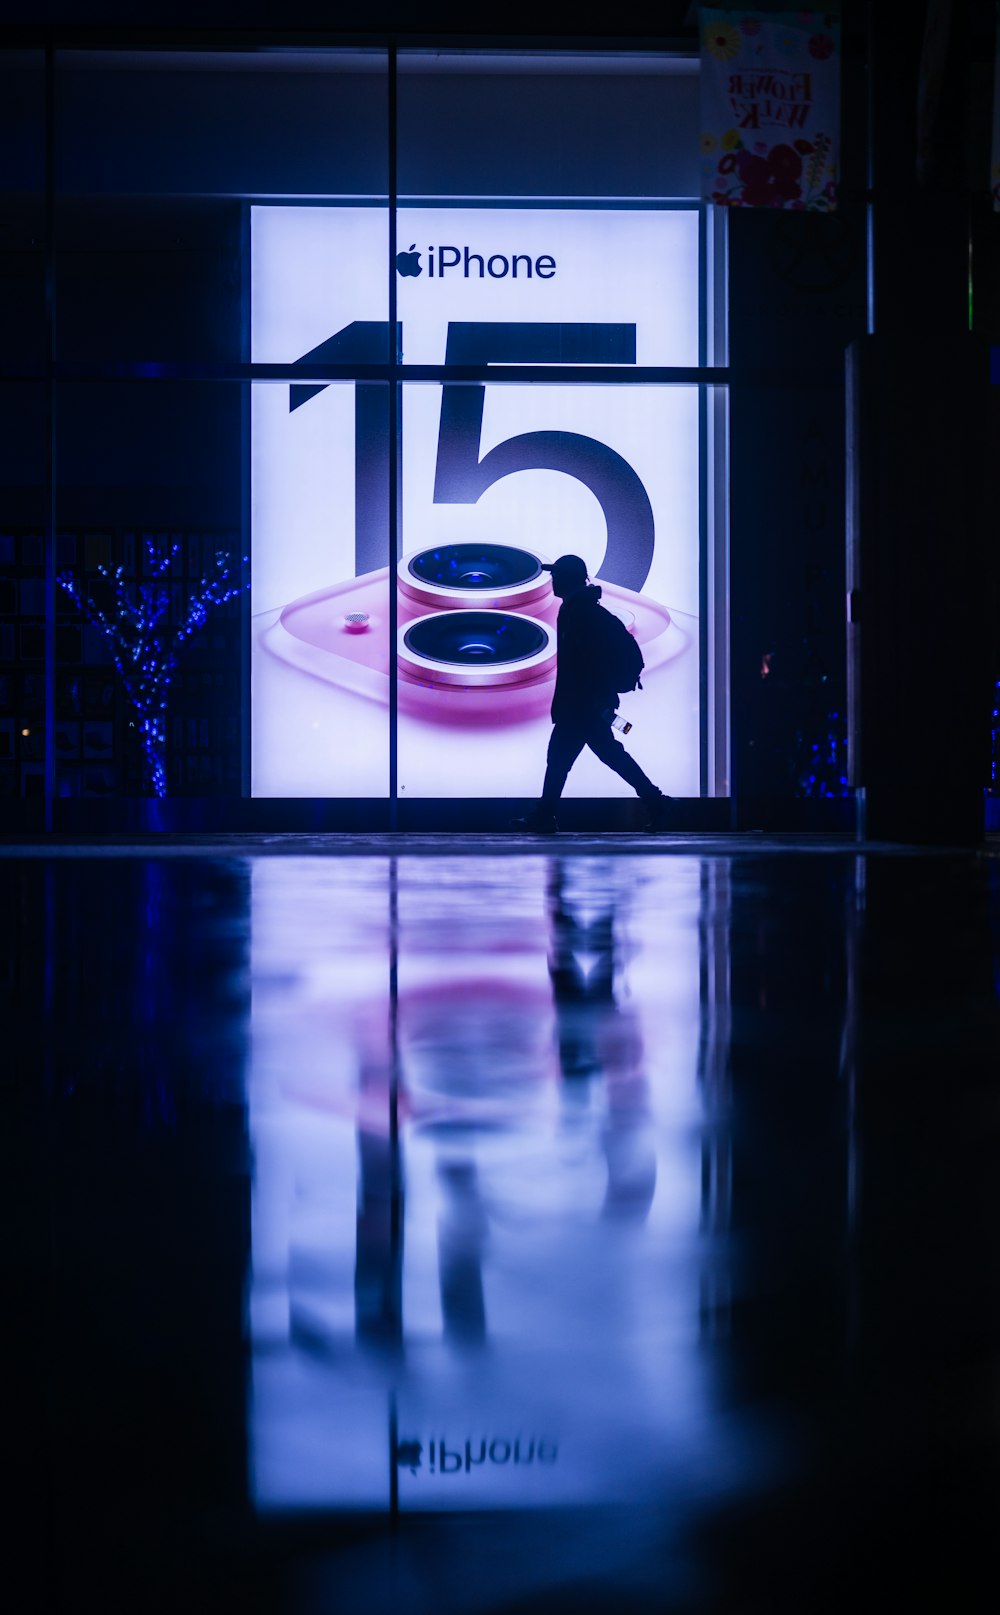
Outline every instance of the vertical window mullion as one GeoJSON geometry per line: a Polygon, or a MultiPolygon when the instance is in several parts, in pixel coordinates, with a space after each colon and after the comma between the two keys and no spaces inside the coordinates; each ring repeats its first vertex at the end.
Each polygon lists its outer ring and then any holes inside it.
{"type": "Polygon", "coordinates": [[[388,182],[388,324],[390,381],[387,391],[389,456],[388,461],[388,527],[389,575],[388,579],[389,663],[389,828],[394,831],[398,826],[398,676],[396,649],[398,621],[395,570],[399,555],[400,530],[399,519],[401,423],[401,385],[398,368],[402,357],[398,330],[397,287],[395,265],[397,246],[397,148],[398,126],[397,88],[397,48],[390,44],[387,64],[388,182]]]}
{"type": "Polygon", "coordinates": [[[45,49],[45,168],[44,173],[46,352],[47,433],[45,495],[45,573],[44,596],[45,618],[45,674],[44,828],[48,833],[54,829],[55,766],[56,660],[55,652],[56,602],[57,491],[56,486],[56,396],[54,364],[56,353],[55,180],[55,63],[54,48],[50,41],[45,49]]]}

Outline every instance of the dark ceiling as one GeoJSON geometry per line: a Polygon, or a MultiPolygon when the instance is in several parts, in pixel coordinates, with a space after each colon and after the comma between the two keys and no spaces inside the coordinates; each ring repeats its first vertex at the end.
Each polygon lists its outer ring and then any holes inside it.
{"type": "Polygon", "coordinates": [[[0,0],[0,23],[30,28],[115,29],[138,35],[177,29],[263,31],[389,34],[416,37],[445,34],[484,41],[491,37],[562,40],[570,36],[593,41],[596,47],[606,40],[668,41],[692,47],[697,37],[697,5],[690,0],[659,0],[658,4],[628,4],[613,9],[590,7],[569,11],[565,4],[527,3],[516,0],[502,9],[457,4],[454,0],[431,0],[421,8],[394,0],[359,0],[355,6],[330,4],[330,0],[217,0],[149,0],[140,8],[131,0],[0,0]]]}

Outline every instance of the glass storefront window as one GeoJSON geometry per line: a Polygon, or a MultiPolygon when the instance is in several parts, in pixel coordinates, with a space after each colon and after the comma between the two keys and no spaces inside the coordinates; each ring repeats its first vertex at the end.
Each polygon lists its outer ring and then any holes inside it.
{"type": "MultiPolygon", "coordinates": [[[[226,549],[251,558],[226,671],[229,706],[240,705],[233,756],[218,769],[172,768],[169,792],[339,799],[532,796],[538,789],[553,676],[556,607],[541,563],[575,552],[643,647],[648,677],[634,702],[632,751],[667,792],[682,797],[726,788],[724,493],[713,470],[726,414],[697,371],[723,354],[712,342],[724,279],[697,196],[697,75],[694,60],[647,54],[265,48],[254,50],[56,50],[52,74],[53,176],[56,502],[39,513],[38,530],[84,568],[99,550],[117,567],[144,535],[226,534],[226,549]],[[491,612],[466,644],[446,571],[480,572],[464,606],[491,612]],[[498,623],[515,650],[486,643],[498,623]]],[[[44,200],[45,73],[40,53],[17,83],[35,106],[0,169],[13,210],[44,200]]],[[[615,775],[582,761],[567,786],[572,795],[629,795],[615,775]]],[[[54,794],[83,794],[82,743],[48,783],[54,794]]],[[[45,299],[36,297],[38,319],[18,321],[24,343],[45,360],[45,299]]],[[[104,780],[109,795],[143,788],[132,765],[104,780]]],[[[48,715],[84,704],[82,689],[53,695],[48,715]]],[[[206,684],[198,723],[221,705],[206,684]]],[[[38,236],[37,291],[44,287],[44,233],[38,236]]],[[[69,647],[65,602],[59,597],[60,646],[69,647]]]]}
{"type": "Polygon", "coordinates": [[[242,581],[242,389],[238,384],[161,380],[61,383],[57,389],[57,562],[60,576],[71,579],[81,598],[91,598],[122,636],[114,640],[87,611],[80,612],[62,585],[56,592],[56,796],[96,801],[151,794],[150,753],[143,741],[143,722],[153,717],[162,727],[156,751],[163,769],[165,794],[171,797],[240,796],[242,784],[242,602],[238,594],[192,617],[192,607],[225,565],[234,583],[242,581]]]}
{"type": "MultiPolygon", "coordinates": [[[[701,647],[699,470],[704,449],[696,387],[636,387],[627,373],[637,367],[696,367],[704,357],[703,278],[694,162],[697,82],[692,62],[653,56],[413,51],[399,58],[398,305],[405,365],[537,367],[538,379],[524,384],[473,380],[405,388],[399,652],[399,789],[405,796],[536,796],[544,767],[558,603],[543,581],[537,597],[498,587],[492,574],[522,552],[535,565],[567,552],[581,555],[610,606],[641,641],[649,670],[644,692],[622,703],[636,730],[628,745],[646,771],[674,796],[697,795],[701,786],[701,647]],[[469,617],[465,636],[457,628],[475,596],[446,586],[415,599],[409,570],[427,556],[455,557],[471,546],[480,557],[482,599],[494,612],[469,617]],[[616,368],[615,385],[554,383],[542,366],[616,368]],[[534,653],[521,643],[531,623],[539,643],[534,653]]],[[[630,796],[631,789],[586,753],[569,776],[567,795],[630,796]]]]}
{"type": "MultiPolygon", "coordinates": [[[[622,697],[622,716],[636,727],[626,743],[646,773],[673,796],[699,794],[698,397],[695,387],[538,385],[406,387],[403,414],[403,513],[399,644],[399,780],[406,797],[535,797],[540,789],[550,725],[558,606],[541,563],[567,552],[580,555],[602,587],[602,603],[624,621],[640,644],[646,663],[642,691],[622,697]],[[474,409],[482,423],[475,443],[463,416],[474,409]]],[[[571,772],[565,794],[586,797],[632,795],[631,788],[586,752],[571,772]]]]}
{"type": "MultiPolygon", "coordinates": [[[[373,381],[326,387],[320,381],[254,391],[254,596],[313,623],[313,648],[297,655],[301,680],[333,679],[374,643],[388,676],[395,786],[401,797],[531,796],[539,786],[554,666],[555,602],[539,563],[568,550],[582,555],[611,605],[645,645],[650,684],[670,678],[658,707],[647,694],[638,750],[671,795],[698,795],[705,773],[704,477],[705,417],[695,386],[638,387],[641,367],[695,369],[706,357],[705,279],[693,141],[696,82],[689,63],[663,58],[404,52],[399,55],[398,202],[394,215],[397,386],[420,369],[462,370],[454,382],[405,385],[396,423],[373,381]],[[538,380],[493,385],[495,365],[526,367],[538,380]],[[450,572],[469,569],[471,553],[481,576],[456,594],[450,572]],[[399,508],[390,511],[390,445],[395,445],[399,508]],[[594,168],[594,107],[601,106],[601,163],[594,168]],[[353,604],[359,621],[348,642],[344,623],[353,604]],[[505,576],[532,567],[538,583],[505,576]],[[593,382],[609,366],[608,386],[593,382]]],[[[337,196],[307,208],[258,203],[251,211],[253,358],[276,364],[372,365],[383,337],[383,219],[360,197],[337,196]]],[[[264,794],[351,794],[335,756],[320,761],[303,740],[275,742],[255,723],[254,791],[264,794]]],[[[595,764],[577,770],[569,789],[579,795],[627,795],[629,788],[595,764]]],[[[254,645],[255,693],[271,676],[254,645]]]]}
{"type": "Polygon", "coordinates": [[[46,396],[42,384],[21,382],[0,384],[0,662],[0,811],[16,816],[24,810],[14,803],[40,804],[44,793],[45,767],[46,670],[45,499],[46,396]]]}
{"type": "Polygon", "coordinates": [[[252,388],[252,502],[253,524],[251,654],[252,721],[252,794],[260,796],[378,798],[388,794],[391,678],[386,457],[390,390],[386,383],[339,383],[322,387],[280,382],[252,388]]]}
{"type": "Polygon", "coordinates": [[[44,57],[37,51],[0,51],[0,198],[3,222],[0,238],[0,362],[7,373],[23,364],[38,364],[44,359],[47,339],[44,272],[45,219],[44,214],[45,163],[44,124],[45,98],[44,57]]]}
{"type": "Polygon", "coordinates": [[[545,52],[426,49],[399,52],[398,187],[401,204],[416,198],[457,197],[578,200],[674,200],[699,195],[698,78],[697,58],[656,53],[545,52]]]}
{"type": "Polygon", "coordinates": [[[58,112],[56,137],[58,352],[63,360],[236,363],[250,359],[246,341],[249,288],[248,204],[259,198],[307,201],[349,195],[385,209],[387,193],[386,55],[384,51],[263,49],[252,51],[65,51],[57,55],[56,90],[58,112]]]}

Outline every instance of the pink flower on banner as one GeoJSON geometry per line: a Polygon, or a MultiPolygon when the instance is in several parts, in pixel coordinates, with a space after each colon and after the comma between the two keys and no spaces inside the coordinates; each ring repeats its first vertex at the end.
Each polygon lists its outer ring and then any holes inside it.
{"type": "Polygon", "coordinates": [[[801,194],[800,178],[802,173],[802,160],[796,151],[786,143],[774,147],[769,154],[768,160],[775,192],[783,200],[792,200],[801,194]]]}
{"type": "Polygon", "coordinates": [[[802,172],[802,159],[791,147],[783,144],[773,148],[766,158],[746,152],[739,152],[737,159],[737,171],[743,187],[742,200],[746,205],[758,207],[780,207],[801,197],[800,177],[802,172]]]}
{"type": "Polygon", "coordinates": [[[827,60],[834,52],[834,40],[827,34],[816,34],[809,39],[808,48],[810,55],[817,60],[827,60]]]}
{"type": "Polygon", "coordinates": [[[768,164],[764,158],[744,151],[739,154],[737,161],[738,172],[743,188],[743,200],[749,206],[771,206],[768,164]]]}

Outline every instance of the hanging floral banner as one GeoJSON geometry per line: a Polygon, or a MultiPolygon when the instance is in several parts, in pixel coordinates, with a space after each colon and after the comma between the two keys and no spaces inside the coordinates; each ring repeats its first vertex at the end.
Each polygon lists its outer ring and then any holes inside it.
{"type": "Polygon", "coordinates": [[[991,183],[994,211],[1000,211],[1000,2],[996,7],[994,88],[993,105],[993,121],[991,183]]]}
{"type": "Polygon", "coordinates": [[[836,12],[764,12],[741,9],[700,8],[703,197],[716,205],[830,212],[836,208],[839,159],[840,101],[840,26],[836,12]]]}

